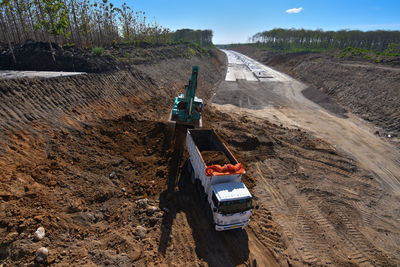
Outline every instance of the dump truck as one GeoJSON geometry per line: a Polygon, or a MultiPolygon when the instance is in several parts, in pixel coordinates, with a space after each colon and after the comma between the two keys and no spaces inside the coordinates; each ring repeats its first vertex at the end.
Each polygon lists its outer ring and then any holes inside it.
{"type": "Polygon", "coordinates": [[[250,216],[252,212],[252,196],[245,185],[241,180],[242,176],[245,172],[244,168],[236,159],[229,149],[212,129],[188,129],[186,137],[186,148],[189,154],[189,158],[187,166],[188,179],[193,183],[198,194],[205,205],[206,209],[206,213],[217,231],[229,230],[246,226],[250,221],[250,216]],[[207,166],[202,155],[202,151],[213,151],[223,153],[228,161],[225,166],[217,165],[207,166]]]}

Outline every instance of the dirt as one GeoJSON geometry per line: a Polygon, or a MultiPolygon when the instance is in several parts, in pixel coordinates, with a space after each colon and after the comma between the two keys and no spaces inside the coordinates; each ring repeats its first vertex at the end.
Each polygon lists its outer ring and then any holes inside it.
{"type": "Polygon", "coordinates": [[[133,67],[138,65],[155,63],[163,60],[181,58],[189,58],[193,56],[198,56],[209,57],[214,52],[211,50],[207,50],[191,44],[151,44],[144,42],[133,44],[117,44],[108,47],[104,47],[100,54],[95,54],[92,48],[82,48],[74,46],[60,46],[52,42],[55,61],[53,59],[52,52],[48,43],[40,42],[35,42],[28,40],[22,45],[14,45],[13,50],[17,63],[14,64],[8,45],[0,43],[0,69],[5,70],[15,70],[56,71],[99,73],[121,70],[128,70],[133,67]]]}
{"type": "Polygon", "coordinates": [[[0,218],[0,262],[9,265],[33,264],[35,250],[44,245],[50,250],[48,262],[55,265],[60,264],[84,265],[88,264],[129,266],[133,264],[145,265],[149,262],[177,262],[181,260],[168,252],[164,255],[158,253],[163,217],[168,212],[160,210],[160,195],[167,187],[171,158],[170,139],[166,130],[168,112],[174,95],[183,90],[190,75],[192,65],[197,64],[202,72],[199,76],[199,89],[204,95],[218,83],[223,70],[217,58],[177,59],[172,69],[162,62],[152,68],[151,74],[138,69],[110,73],[48,79],[1,80],[1,113],[0,202],[1,207],[0,218]],[[42,241],[35,242],[32,235],[40,225],[46,229],[46,236],[42,241]],[[154,212],[141,208],[135,201],[145,198],[149,199],[149,205],[157,207],[154,212]],[[144,226],[147,232],[144,239],[135,233],[138,225],[144,226]],[[164,71],[153,71],[159,67],[164,71]]]}
{"type": "MultiPolygon", "coordinates": [[[[308,86],[287,76],[279,75],[271,71],[273,78],[254,82],[240,79],[235,82],[223,80],[216,92],[212,107],[225,115],[220,117],[221,122],[216,124],[217,119],[213,118],[214,126],[225,125],[219,134],[236,148],[230,148],[238,155],[245,156],[239,161],[247,161],[246,171],[251,178],[246,182],[253,184],[252,191],[258,202],[271,212],[272,219],[278,226],[279,232],[285,246],[283,251],[274,251],[275,258],[286,258],[289,265],[353,266],[398,265],[399,255],[397,238],[399,229],[397,208],[400,194],[400,174],[399,150],[390,143],[374,135],[373,125],[360,119],[352,113],[347,113],[346,117],[328,110],[306,98],[302,92],[308,86]],[[225,114],[229,114],[233,120],[229,119],[225,114]],[[244,140],[235,144],[238,139],[244,140]]],[[[261,229],[254,237],[263,238],[261,229]]],[[[234,63],[230,63],[230,67],[235,68],[234,63]]],[[[311,97],[319,98],[318,94],[311,97]]]]}
{"type": "Polygon", "coordinates": [[[223,152],[219,151],[201,151],[201,154],[204,161],[207,166],[216,165],[224,166],[225,164],[229,164],[230,162],[229,160],[223,152]]]}
{"type": "Polygon", "coordinates": [[[215,51],[211,56],[176,57],[168,60],[157,60],[119,71],[49,79],[0,80],[0,263],[6,266],[33,265],[36,250],[43,246],[49,248],[48,264],[56,266],[107,266],[179,266],[183,265],[206,266],[283,266],[325,265],[344,266],[371,265],[394,266],[399,265],[398,226],[398,208],[379,210],[383,203],[392,203],[392,195],[382,187],[376,174],[372,173],[348,154],[303,128],[295,127],[258,115],[266,110],[247,109],[211,103],[214,92],[218,95],[226,69],[224,54],[215,51]],[[193,64],[200,65],[198,95],[205,100],[203,120],[204,128],[214,128],[237,158],[247,168],[244,180],[260,207],[252,214],[250,225],[243,229],[216,233],[207,219],[205,209],[196,199],[195,191],[185,178],[187,155],[181,142],[173,142],[184,138],[184,128],[172,135],[167,126],[167,119],[174,95],[184,90],[193,64]],[[33,235],[40,225],[47,231],[44,240],[35,241],[33,235]]]}
{"type": "MultiPolygon", "coordinates": [[[[356,114],[365,120],[374,123],[377,127],[377,134],[395,137],[400,135],[400,96],[398,88],[400,88],[400,57],[386,59],[378,64],[359,57],[341,58],[339,52],[309,53],[273,53],[259,50],[252,46],[245,45],[234,48],[234,50],[248,55],[265,64],[273,67],[296,78],[310,86],[317,89],[342,106],[346,110],[356,114]]],[[[316,101],[320,104],[319,99],[310,99],[316,101]]],[[[305,96],[310,95],[305,92],[305,96]]]]}

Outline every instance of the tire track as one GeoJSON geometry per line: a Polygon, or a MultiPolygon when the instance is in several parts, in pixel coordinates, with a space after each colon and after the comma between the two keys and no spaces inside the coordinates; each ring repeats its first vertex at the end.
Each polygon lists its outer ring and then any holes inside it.
{"type": "MultiPolygon", "coordinates": [[[[329,204],[332,210],[340,217],[339,221],[345,225],[345,230],[340,230],[335,228],[335,221],[331,222],[330,218],[325,215],[318,207],[327,205],[326,199],[316,196],[310,200],[303,197],[297,197],[298,194],[292,193],[292,189],[284,193],[283,188],[278,189],[282,193],[278,195],[273,191],[279,191],[273,187],[262,174],[261,169],[266,169],[260,167],[261,163],[256,163],[256,169],[260,188],[256,188],[258,196],[266,206],[274,215],[275,221],[282,227],[282,232],[288,241],[302,259],[305,264],[318,265],[330,265],[338,261],[346,261],[350,260],[355,262],[361,266],[373,266],[373,264],[384,265],[385,261],[379,263],[377,255],[382,255],[382,252],[374,247],[357,229],[351,222],[343,210],[343,204],[329,204]],[[342,248],[336,241],[344,239],[345,241],[342,248]],[[288,204],[283,207],[283,203],[288,204]]],[[[361,212],[362,218],[368,218],[370,214],[357,204],[356,208],[361,212]]],[[[366,224],[371,225],[371,220],[367,219],[366,224]]],[[[262,223],[260,222],[259,228],[262,228],[262,223]]]]}

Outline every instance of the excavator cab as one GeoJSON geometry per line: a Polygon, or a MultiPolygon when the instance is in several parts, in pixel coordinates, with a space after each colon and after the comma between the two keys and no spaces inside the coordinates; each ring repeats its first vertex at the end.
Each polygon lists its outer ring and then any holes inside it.
{"type": "Polygon", "coordinates": [[[192,74],[188,84],[185,87],[185,94],[181,93],[175,98],[173,107],[170,116],[169,121],[169,125],[174,125],[178,124],[180,125],[184,125],[190,128],[202,128],[202,116],[201,114],[203,106],[203,100],[195,96],[197,85],[198,70],[198,66],[193,66],[192,70],[192,74]]]}

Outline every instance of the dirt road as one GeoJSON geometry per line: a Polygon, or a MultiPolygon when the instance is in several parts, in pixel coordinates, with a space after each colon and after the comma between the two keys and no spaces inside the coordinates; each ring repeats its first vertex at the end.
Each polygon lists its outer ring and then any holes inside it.
{"type": "MultiPolygon", "coordinates": [[[[215,94],[213,107],[222,112],[235,117],[245,116],[260,124],[270,121],[292,128],[305,130],[329,143],[333,152],[331,156],[310,154],[309,151],[293,146],[294,150],[302,151],[301,157],[295,156],[291,159],[297,163],[296,172],[302,172],[306,175],[300,186],[298,182],[286,174],[285,179],[277,178],[282,171],[275,168],[280,166],[268,159],[254,163],[249,170],[256,178],[255,194],[263,205],[270,211],[283,232],[288,247],[285,252],[295,262],[325,265],[343,263],[365,266],[380,265],[400,265],[400,210],[398,205],[400,198],[400,154],[398,150],[375,136],[372,126],[352,114],[343,114],[340,107],[331,107],[330,112],[303,96],[302,91],[308,87],[284,74],[278,72],[234,51],[224,51],[229,59],[226,81],[222,82],[215,94]],[[346,164],[354,164],[351,168],[342,166],[345,160],[336,155],[347,155],[346,164]],[[304,169],[309,164],[311,169],[304,169]],[[318,174],[318,169],[324,170],[318,174]]],[[[250,253],[257,248],[251,246],[249,238],[250,253]]],[[[259,239],[259,234],[251,237],[259,239]]],[[[262,258],[262,253],[255,255],[262,258]]]]}
{"type": "Polygon", "coordinates": [[[20,78],[35,78],[39,77],[46,78],[60,77],[65,76],[71,76],[85,74],[84,72],[64,72],[44,71],[25,71],[1,70],[0,73],[0,79],[5,79],[5,78],[9,79],[20,78]]]}

